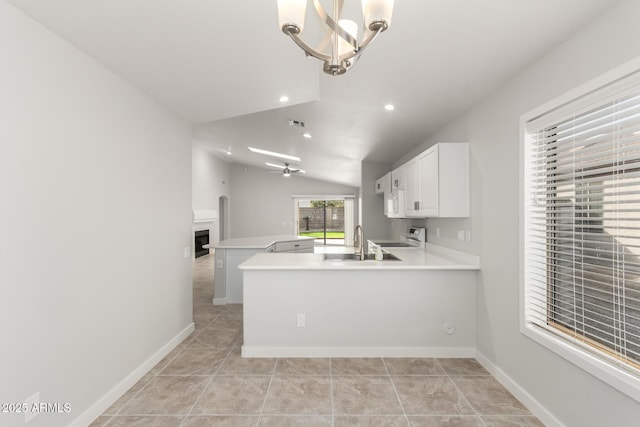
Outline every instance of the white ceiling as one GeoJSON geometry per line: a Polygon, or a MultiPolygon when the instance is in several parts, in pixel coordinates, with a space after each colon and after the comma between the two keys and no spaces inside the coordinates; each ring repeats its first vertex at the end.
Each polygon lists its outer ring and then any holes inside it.
{"type": "Polygon", "coordinates": [[[396,0],[391,28],[370,46],[348,74],[334,78],[322,74],[320,61],[305,58],[303,52],[278,29],[276,0],[7,0],[127,80],[194,126],[194,138],[225,160],[258,166],[275,159],[249,152],[247,145],[302,157],[299,167],[306,170],[307,176],[359,187],[361,160],[392,163],[513,76],[611,7],[618,0],[396,0]],[[288,119],[302,120],[313,137],[309,140],[302,138],[300,129],[288,126],[288,119]],[[397,106],[389,113],[382,108],[389,101],[397,106]],[[284,105],[278,101],[283,93],[291,99],[284,105]]]}

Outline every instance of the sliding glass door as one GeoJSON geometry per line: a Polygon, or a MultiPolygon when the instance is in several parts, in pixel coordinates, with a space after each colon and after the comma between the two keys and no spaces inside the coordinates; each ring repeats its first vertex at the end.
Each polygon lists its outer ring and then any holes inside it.
{"type": "Polygon", "coordinates": [[[310,236],[316,238],[316,245],[345,245],[345,239],[352,233],[347,232],[345,237],[345,226],[349,225],[353,223],[353,199],[341,198],[295,198],[294,201],[296,214],[297,234],[301,236],[310,236]]]}

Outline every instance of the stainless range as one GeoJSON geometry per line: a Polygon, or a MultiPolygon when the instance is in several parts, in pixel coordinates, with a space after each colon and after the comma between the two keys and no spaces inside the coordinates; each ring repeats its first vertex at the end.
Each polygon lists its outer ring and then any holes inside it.
{"type": "Polygon", "coordinates": [[[368,241],[371,243],[378,246],[383,247],[405,247],[426,248],[426,229],[422,227],[410,227],[407,232],[401,235],[400,241],[392,241],[380,240],[368,241]]]}

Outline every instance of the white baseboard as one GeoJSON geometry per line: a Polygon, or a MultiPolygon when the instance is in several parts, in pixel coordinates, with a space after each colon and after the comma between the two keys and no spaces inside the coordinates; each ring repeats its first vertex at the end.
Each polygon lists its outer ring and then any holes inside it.
{"type": "Polygon", "coordinates": [[[212,302],[214,306],[215,305],[226,305],[227,303],[226,298],[213,298],[212,302]]]}
{"type": "Polygon", "coordinates": [[[476,349],[475,356],[476,360],[504,386],[534,415],[547,427],[564,427],[564,425],[532,396],[523,388],[510,377],[506,373],[496,366],[486,357],[476,349]]]}
{"type": "Polygon", "coordinates": [[[101,398],[92,405],[71,423],[69,427],[84,427],[90,424],[114,403],[155,366],[159,362],[165,357],[195,330],[195,325],[192,323],[179,333],[121,381],[101,398]]]}
{"type": "Polygon", "coordinates": [[[474,358],[476,353],[475,348],[448,347],[278,347],[252,346],[242,345],[242,357],[267,358],[279,357],[277,358],[296,357],[302,358],[325,357],[414,357],[439,358],[474,358]]]}

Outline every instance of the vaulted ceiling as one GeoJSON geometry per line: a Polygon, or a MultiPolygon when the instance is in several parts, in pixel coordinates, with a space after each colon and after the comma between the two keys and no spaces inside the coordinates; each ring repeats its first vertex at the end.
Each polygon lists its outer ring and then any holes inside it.
{"type": "Polygon", "coordinates": [[[351,71],[337,78],[322,74],[320,61],[305,58],[303,53],[278,27],[276,0],[8,0],[8,1],[128,81],[194,126],[194,139],[224,160],[269,168],[263,163],[279,160],[248,151],[247,146],[298,156],[303,160],[293,165],[306,170],[306,176],[359,187],[362,160],[391,163],[504,83],[615,4],[616,0],[396,0],[391,28],[375,40],[351,71]],[[303,138],[301,128],[289,126],[289,119],[303,121],[312,138],[303,138]],[[394,103],[395,111],[385,111],[384,104],[394,103]],[[286,103],[278,101],[283,94],[290,98],[286,103]]]}

